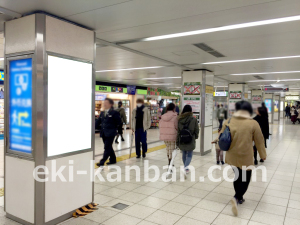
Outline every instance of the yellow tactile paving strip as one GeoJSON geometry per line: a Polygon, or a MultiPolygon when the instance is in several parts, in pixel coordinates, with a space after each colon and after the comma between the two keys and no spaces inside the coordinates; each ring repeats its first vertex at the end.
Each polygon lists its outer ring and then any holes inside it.
{"type": "MultiPolygon", "coordinates": [[[[166,148],[166,145],[161,145],[159,146],[158,146],[151,148],[148,149],[147,152],[148,153],[152,152],[166,148]]],[[[124,155],[117,157],[117,162],[123,161],[129,159],[129,156],[131,155],[127,154],[125,155],[124,155]]],[[[132,151],[131,157],[134,158],[132,157],[136,157],[135,148],[133,148],[132,151]]],[[[99,168],[98,167],[95,163],[95,168],[99,168]]]]}

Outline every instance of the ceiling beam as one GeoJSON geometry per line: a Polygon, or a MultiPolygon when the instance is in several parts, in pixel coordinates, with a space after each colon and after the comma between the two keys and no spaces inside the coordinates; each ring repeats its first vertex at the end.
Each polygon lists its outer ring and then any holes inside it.
{"type": "Polygon", "coordinates": [[[192,68],[190,68],[184,65],[179,64],[157,57],[141,52],[124,46],[119,45],[115,43],[110,42],[97,38],[96,39],[97,44],[109,46],[118,48],[133,53],[146,57],[151,58],[155,60],[163,62],[174,66],[179,67],[185,70],[195,70],[192,68]]]}
{"type": "Polygon", "coordinates": [[[0,11],[1,13],[11,17],[14,18],[19,18],[23,15],[19,13],[18,13],[2,7],[0,7],[0,11]]]}

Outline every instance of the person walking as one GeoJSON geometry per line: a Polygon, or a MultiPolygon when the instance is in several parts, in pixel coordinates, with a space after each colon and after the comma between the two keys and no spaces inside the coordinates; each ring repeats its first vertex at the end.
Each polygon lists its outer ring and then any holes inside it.
{"type": "Polygon", "coordinates": [[[238,215],[238,204],[241,204],[245,201],[243,197],[247,190],[251,179],[252,171],[250,166],[254,167],[253,162],[253,140],[261,158],[265,160],[267,156],[266,153],[264,139],[261,129],[259,125],[256,121],[252,119],[253,110],[251,104],[246,101],[241,101],[236,103],[236,111],[230,120],[225,121],[222,128],[221,132],[222,134],[228,125],[231,133],[231,144],[229,149],[226,154],[225,162],[233,167],[235,174],[235,178],[233,184],[235,190],[235,194],[231,201],[233,214],[236,216],[238,215]]]}
{"type": "Polygon", "coordinates": [[[291,118],[290,117],[290,109],[291,109],[288,103],[285,109],[285,114],[286,112],[285,117],[291,118]]]}
{"type": "Polygon", "coordinates": [[[104,102],[104,107],[105,111],[101,112],[100,116],[96,122],[96,126],[100,131],[100,137],[102,137],[104,145],[104,152],[103,157],[98,164],[96,165],[100,167],[104,166],[104,164],[108,159],[109,157],[109,163],[108,161],[107,165],[116,163],[116,156],[112,146],[115,137],[117,133],[117,131],[119,127],[122,123],[121,118],[119,112],[115,111],[113,108],[114,103],[112,99],[106,98],[104,102]]]}
{"type": "Polygon", "coordinates": [[[199,126],[196,118],[194,118],[192,111],[192,107],[189,105],[185,105],[181,114],[179,115],[178,120],[178,126],[177,141],[177,145],[180,150],[182,150],[182,158],[184,166],[184,171],[185,177],[189,172],[189,166],[192,159],[193,154],[193,150],[194,150],[196,146],[196,141],[194,140],[198,139],[199,135],[199,126]]]}
{"type": "Polygon", "coordinates": [[[123,137],[123,124],[126,124],[127,122],[127,117],[125,111],[125,109],[121,106],[123,105],[122,101],[119,101],[118,104],[118,109],[115,110],[120,113],[121,121],[122,119],[122,124],[118,129],[118,133],[115,140],[115,143],[119,144],[118,140],[121,135],[121,140],[122,142],[125,141],[123,137]]]}
{"type": "Polygon", "coordinates": [[[291,120],[293,124],[295,124],[297,120],[298,115],[298,111],[296,110],[295,106],[292,106],[290,112],[291,116],[291,120]]]}
{"type": "MultiPolygon", "coordinates": [[[[264,102],[262,102],[261,107],[262,107],[264,111],[264,115],[268,116],[267,117],[268,123],[268,128],[269,126],[269,113],[267,108],[264,102]]],[[[269,135],[272,135],[270,132],[269,135]]]]}
{"type": "Polygon", "coordinates": [[[219,128],[218,133],[218,138],[216,138],[213,142],[212,140],[212,144],[215,144],[216,156],[217,165],[221,164],[220,163],[220,161],[223,166],[224,164],[223,150],[221,150],[218,143],[219,141],[220,131],[221,131],[219,128]]]}
{"type": "MultiPolygon", "coordinates": [[[[267,115],[265,115],[265,111],[262,107],[258,107],[257,110],[256,114],[257,114],[253,119],[257,121],[260,127],[264,138],[265,148],[267,148],[266,139],[269,139],[269,127],[267,115]]],[[[255,145],[254,146],[253,148],[254,152],[254,164],[256,165],[258,164],[257,155],[257,149],[255,145]]],[[[260,159],[260,162],[264,162],[264,160],[262,159],[260,159]]]]}
{"type": "Polygon", "coordinates": [[[176,110],[176,107],[174,103],[170,103],[167,107],[166,112],[161,118],[160,123],[159,121],[160,140],[165,142],[167,153],[168,160],[168,164],[169,166],[172,158],[172,154],[175,148],[176,148],[176,144],[178,125],[178,121],[177,117],[178,117],[176,110]]]}
{"type": "Polygon", "coordinates": [[[137,99],[137,107],[133,110],[132,115],[132,130],[135,134],[136,155],[136,159],[141,157],[141,142],[142,144],[142,155],[144,159],[146,157],[147,147],[147,131],[151,126],[151,119],[150,112],[147,107],[144,106],[144,100],[142,99],[137,99]]]}
{"type": "Polygon", "coordinates": [[[219,123],[219,129],[222,129],[223,122],[225,117],[225,109],[223,107],[223,103],[222,105],[221,103],[220,108],[218,108],[217,116],[219,123]]]}
{"type": "Polygon", "coordinates": [[[297,121],[298,119],[298,124],[300,124],[300,106],[299,106],[297,112],[298,112],[297,121]]]}

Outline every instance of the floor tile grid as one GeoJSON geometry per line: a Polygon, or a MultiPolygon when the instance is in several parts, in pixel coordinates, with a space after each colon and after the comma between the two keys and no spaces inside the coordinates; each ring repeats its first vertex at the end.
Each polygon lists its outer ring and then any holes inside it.
{"type": "MultiPolygon", "coordinates": [[[[287,206],[285,215],[284,220],[284,225],[285,223],[289,217],[287,217],[287,212],[289,207],[290,209],[290,202],[292,193],[292,189],[290,192],[290,195],[288,200],[288,204],[287,206]]],[[[300,161],[300,154],[298,151],[298,158],[296,167],[295,172],[293,178],[293,185],[295,181],[296,173],[297,169],[300,168],[300,163],[299,165],[300,161]]],[[[299,200],[300,202],[300,199],[298,199],[299,200]]]]}
{"type": "MultiPolygon", "coordinates": [[[[254,214],[256,211],[258,206],[261,201],[261,199],[260,199],[253,212],[248,222],[251,223],[249,222],[254,220],[252,220],[254,214]]],[[[268,156],[272,154],[276,148],[279,144],[281,142],[278,142],[276,146],[276,147],[274,147],[271,151],[268,156]]],[[[268,182],[268,184],[266,188],[265,189],[264,193],[263,193],[261,198],[263,197],[267,189],[270,184],[270,182],[268,182]]],[[[278,163],[275,171],[277,170],[280,165],[280,163],[283,159],[283,157],[282,157],[279,163],[278,163]]],[[[288,146],[285,150],[284,155],[288,150],[288,146]]],[[[274,173],[271,178],[270,181],[271,181],[275,174],[276,173],[274,173]]],[[[260,221],[253,221],[255,222],[259,222],[260,221]]]]}

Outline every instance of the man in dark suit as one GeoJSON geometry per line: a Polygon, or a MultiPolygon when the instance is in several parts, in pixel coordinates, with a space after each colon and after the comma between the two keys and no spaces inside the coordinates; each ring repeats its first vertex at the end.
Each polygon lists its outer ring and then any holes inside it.
{"type": "Polygon", "coordinates": [[[106,164],[108,165],[117,163],[116,162],[116,156],[112,146],[114,139],[117,134],[118,127],[122,124],[121,118],[119,112],[115,111],[113,108],[114,103],[112,99],[106,98],[104,102],[104,107],[105,111],[101,112],[100,116],[96,122],[96,128],[100,129],[100,137],[102,137],[104,144],[104,152],[103,157],[97,165],[97,166],[102,167],[109,157],[110,161],[106,164]]]}

